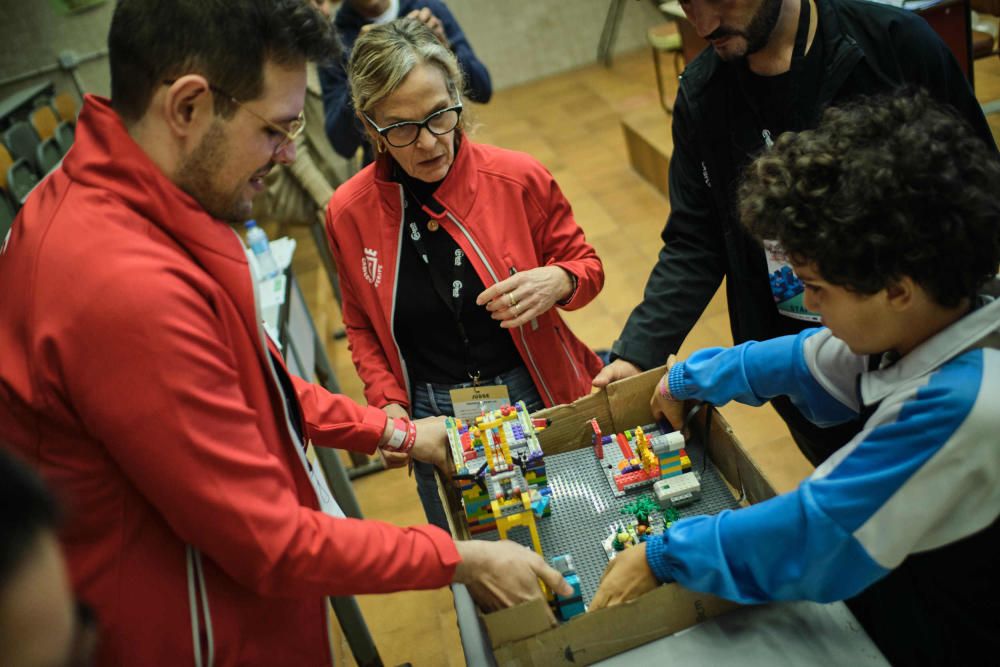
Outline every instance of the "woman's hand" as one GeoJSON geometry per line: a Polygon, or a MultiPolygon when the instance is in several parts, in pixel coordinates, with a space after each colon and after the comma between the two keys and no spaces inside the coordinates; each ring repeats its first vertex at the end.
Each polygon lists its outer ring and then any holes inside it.
{"type": "Polygon", "coordinates": [[[523,271],[493,285],[481,293],[476,300],[477,305],[485,305],[494,320],[500,320],[502,328],[514,328],[524,325],[548,311],[559,301],[564,300],[571,295],[573,288],[573,281],[567,271],[557,266],[546,266],[523,271]]]}

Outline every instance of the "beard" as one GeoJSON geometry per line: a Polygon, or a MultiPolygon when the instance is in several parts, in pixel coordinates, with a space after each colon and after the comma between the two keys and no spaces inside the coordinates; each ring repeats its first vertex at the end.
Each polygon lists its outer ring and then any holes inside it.
{"type": "Polygon", "coordinates": [[[244,222],[252,216],[252,203],[242,198],[243,189],[247,186],[249,178],[242,180],[232,192],[224,191],[215,187],[219,172],[228,161],[228,142],[221,122],[216,120],[212,124],[201,141],[189,155],[183,158],[178,168],[176,180],[179,187],[193,198],[214,218],[234,223],[244,222]]]}
{"type": "Polygon", "coordinates": [[[718,54],[725,61],[733,61],[757,52],[766,46],[777,24],[781,11],[783,0],[763,0],[744,30],[738,30],[721,26],[705,38],[710,41],[727,37],[742,37],[747,45],[741,50],[718,54]]]}
{"type": "Polygon", "coordinates": [[[745,55],[750,55],[759,51],[766,46],[777,24],[781,12],[782,0],[764,0],[751,20],[745,31],[745,36],[747,43],[745,55]]]}

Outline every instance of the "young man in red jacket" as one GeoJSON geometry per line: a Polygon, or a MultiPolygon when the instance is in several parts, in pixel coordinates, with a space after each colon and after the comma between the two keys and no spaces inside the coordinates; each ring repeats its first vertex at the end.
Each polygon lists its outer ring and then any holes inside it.
{"type": "Polygon", "coordinates": [[[243,246],[229,224],[249,218],[251,202],[273,164],[293,161],[305,91],[305,61],[334,54],[336,45],[328,24],[302,0],[243,0],[227,3],[120,0],[109,33],[112,101],[87,96],[77,127],[76,143],[59,167],[30,195],[0,253],[0,283],[13,287],[0,303],[0,433],[37,466],[71,511],[62,536],[73,584],[100,619],[100,664],[314,665],[332,661],[325,596],[436,587],[464,581],[486,607],[511,604],[540,594],[536,577],[568,592],[568,585],[536,555],[513,543],[455,542],[431,525],[409,528],[343,518],[323,480],[303,455],[306,442],[373,453],[378,446],[409,449],[406,456],[443,464],[444,428],[437,422],[420,422],[414,435],[408,424],[292,377],[260,324],[252,278],[243,246]]]}

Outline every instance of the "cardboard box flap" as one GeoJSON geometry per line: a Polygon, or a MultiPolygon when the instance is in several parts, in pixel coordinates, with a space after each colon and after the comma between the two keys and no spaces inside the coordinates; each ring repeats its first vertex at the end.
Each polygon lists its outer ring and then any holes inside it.
{"type": "Polygon", "coordinates": [[[650,400],[660,379],[666,371],[665,365],[644,372],[639,375],[610,384],[607,388],[607,395],[613,422],[610,433],[617,433],[642,425],[650,423],[651,419],[650,410],[650,400]]]}
{"type": "Polygon", "coordinates": [[[534,413],[534,417],[551,419],[551,424],[537,435],[545,454],[557,454],[591,445],[592,431],[588,420],[596,418],[605,435],[630,429],[650,422],[649,401],[658,381],[665,371],[665,366],[608,385],[606,389],[578,399],[570,404],[556,406],[534,413]]]}
{"type": "MultiPolygon", "coordinates": [[[[493,641],[498,664],[529,665],[587,665],[663,636],[690,627],[703,620],[717,616],[737,606],[733,603],[713,596],[690,591],[675,584],[666,584],[627,604],[587,613],[542,634],[506,643],[493,641]]],[[[493,618],[496,614],[486,616],[487,629],[493,639],[493,618]]],[[[509,611],[517,611],[529,605],[523,605],[509,611]]]]}
{"type": "Polygon", "coordinates": [[[725,479],[748,503],[753,504],[766,500],[776,495],[774,487],[738,441],[731,427],[718,411],[706,405],[699,414],[693,418],[692,429],[707,446],[710,459],[725,479]]]}
{"type": "Polygon", "coordinates": [[[546,631],[553,627],[553,619],[547,603],[539,598],[519,605],[484,615],[486,628],[492,645],[495,649],[500,645],[530,637],[546,631]]]}

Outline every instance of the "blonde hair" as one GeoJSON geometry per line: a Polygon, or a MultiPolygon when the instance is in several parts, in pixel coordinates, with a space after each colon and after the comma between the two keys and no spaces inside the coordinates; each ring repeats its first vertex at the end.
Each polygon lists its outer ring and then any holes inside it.
{"type": "Polygon", "coordinates": [[[453,53],[438,41],[433,32],[417,19],[399,18],[388,23],[372,27],[358,38],[353,47],[348,66],[352,100],[355,110],[371,116],[373,107],[393,93],[416,66],[427,63],[437,67],[443,72],[448,92],[456,102],[460,102],[464,87],[464,76],[453,53]]]}

